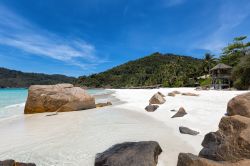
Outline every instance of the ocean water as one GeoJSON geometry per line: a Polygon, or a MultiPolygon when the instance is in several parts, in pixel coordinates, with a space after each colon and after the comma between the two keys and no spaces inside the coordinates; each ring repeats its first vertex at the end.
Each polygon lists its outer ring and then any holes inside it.
{"type": "MultiPolygon", "coordinates": [[[[23,114],[23,111],[27,97],[28,93],[28,89],[20,88],[8,88],[4,89],[0,89],[0,119],[7,118],[14,116],[17,116],[23,114]]],[[[109,93],[111,91],[109,91],[102,89],[90,89],[86,92],[92,95],[97,95],[109,93]]]]}

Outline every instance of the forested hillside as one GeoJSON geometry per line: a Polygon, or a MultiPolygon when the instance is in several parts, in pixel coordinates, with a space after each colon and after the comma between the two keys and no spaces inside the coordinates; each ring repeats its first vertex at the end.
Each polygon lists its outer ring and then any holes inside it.
{"type": "Polygon", "coordinates": [[[168,87],[190,86],[194,86],[195,82],[195,78],[202,74],[203,70],[200,70],[202,64],[202,60],[191,57],[185,56],[180,56],[172,54],[167,54],[156,53],[137,60],[128,62],[124,64],[113,68],[104,72],[98,74],[94,74],[89,76],[82,76],[78,78],[77,83],[78,85],[92,87],[108,87],[117,88],[130,87],[147,86],[161,84],[168,87]]]}
{"type": "Polygon", "coordinates": [[[20,71],[12,70],[4,68],[0,68],[0,86],[1,88],[8,87],[28,87],[31,85],[39,84],[40,85],[47,85],[59,83],[72,83],[76,80],[75,79],[74,77],[69,77],[62,75],[51,75],[36,73],[25,73],[20,71]]]}

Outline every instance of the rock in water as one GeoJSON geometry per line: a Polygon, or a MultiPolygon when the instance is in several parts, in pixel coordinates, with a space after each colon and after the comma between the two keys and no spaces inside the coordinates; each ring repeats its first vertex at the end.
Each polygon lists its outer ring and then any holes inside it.
{"type": "Polygon", "coordinates": [[[153,95],[149,101],[150,104],[161,104],[165,103],[166,100],[158,93],[157,93],[153,95]]]}
{"type": "Polygon", "coordinates": [[[237,96],[230,100],[227,107],[227,114],[230,116],[235,115],[239,115],[243,116],[248,117],[250,118],[250,92],[240,95],[237,96]]]}
{"type": "Polygon", "coordinates": [[[95,166],[156,166],[158,161],[158,156],[162,151],[161,147],[160,146],[157,142],[153,141],[144,141],[140,142],[126,142],[121,144],[117,144],[113,146],[107,150],[102,153],[97,154],[95,160],[95,166]]]}
{"type": "Polygon", "coordinates": [[[59,84],[55,85],[36,85],[30,86],[27,101],[25,107],[24,113],[27,114],[37,113],[48,112],[56,112],[54,111],[61,112],[74,111],[86,109],[95,108],[95,101],[94,97],[91,96],[86,93],[83,89],[79,87],[75,87],[74,88],[72,84],[59,84]]]}
{"type": "Polygon", "coordinates": [[[160,106],[156,105],[149,105],[145,107],[145,110],[148,112],[153,112],[160,106]]]}
{"type": "Polygon", "coordinates": [[[182,107],[181,107],[176,114],[171,117],[171,118],[182,117],[186,115],[187,114],[184,108],[182,107]]]}
{"type": "Polygon", "coordinates": [[[193,135],[197,135],[200,133],[198,132],[193,130],[186,127],[181,126],[180,128],[179,126],[179,129],[180,133],[185,134],[193,135]]]}
{"type": "Polygon", "coordinates": [[[242,117],[244,116],[234,115],[236,116],[223,117],[220,122],[219,126],[219,130],[216,132],[208,133],[205,137],[202,143],[202,145],[204,148],[200,151],[199,155],[202,157],[218,161],[236,161],[244,158],[246,159],[250,159],[250,118],[242,117]]]}

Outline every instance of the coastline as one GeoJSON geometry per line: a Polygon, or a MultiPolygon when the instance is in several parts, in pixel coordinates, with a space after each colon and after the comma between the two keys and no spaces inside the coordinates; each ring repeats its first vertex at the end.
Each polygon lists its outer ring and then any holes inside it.
{"type": "Polygon", "coordinates": [[[111,89],[110,93],[102,95],[96,95],[96,103],[111,101],[114,105],[105,107],[73,112],[61,112],[57,115],[53,116],[45,116],[49,113],[44,113],[28,115],[24,115],[0,121],[0,156],[1,159],[12,158],[19,161],[28,162],[33,162],[39,165],[78,165],[83,163],[87,166],[93,166],[96,153],[102,152],[115,144],[130,141],[147,141],[151,140],[159,142],[163,150],[159,158],[158,166],[172,165],[176,165],[178,154],[181,152],[187,152],[197,154],[201,148],[200,144],[203,138],[206,133],[217,129],[219,121],[226,111],[226,106],[229,99],[247,91],[195,91],[194,88],[161,88],[159,89],[111,89]],[[193,92],[201,95],[197,97],[185,96],[178,95],[174,97],[165,96],[167,102],[162,105],[154,112],[146,112],[144,109],[152,95],[159,91],[166,95],[173,90],[177,90],[181,92],[193,92]],[[198,136],[183,135],[179,133],[178,128],[181,125],[200,131],[198,136]],[[172,119],[170,118],[175,112],[169,111],[172,109],[178,109],[181,105],[189,112],[185,117],[172,119]]]}

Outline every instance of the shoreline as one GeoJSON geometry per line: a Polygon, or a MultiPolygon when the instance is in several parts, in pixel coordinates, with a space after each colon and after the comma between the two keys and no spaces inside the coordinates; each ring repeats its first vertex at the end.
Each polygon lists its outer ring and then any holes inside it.
{"type": "Polygon", "coordinates": [[[226,111],[226,107],[227,101],[232,97],[247,91],[195,91],[194,88],[162,88],[158,89],[113,89],[110,94],[96,95],[96,103],[111,101],[113,105],[105,107],[79,111],[69,112],[61,112],[57,115],[53,116],[45,116],[50,113],[43,113],[20,116],[0,121],[0,143],[0,159],[12,158],[19,161],[26,162],[33,162],[39,165],[78,165],[83,163],[87,166],[93,166],[96,153],[102,152],[115,144],[130,141],[158,141],[163,150],[159,158],[158,166],[172,165],[175,166],[177,162],[178,154],[182,152],[197,154],[201,148],[201,142],[206,133],[216,130],[220,119],[226,111]],[[167,102],[162,105],[154,112],[146,112],[144,109],[152,95],[159,91],[166,95],[173,90],[177,90],[183,92],[193,92],[201,95],[197,97],[185,96],[178,95],[174,97],[165,96],[167,102]],[[185,135],[179,134],[178,127],[181,125],[200,131],[200,134],[196,136],[185,135]],[[189,112],[185,117],[172,119],[171,117],[175,112],[169,111],[172,109],[178,109],[181,105],[189,112]]]}

